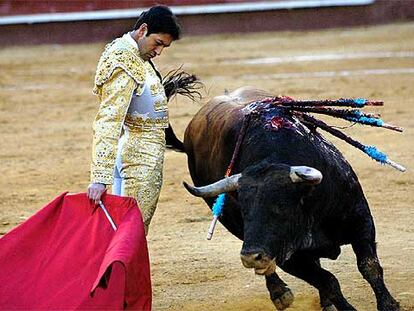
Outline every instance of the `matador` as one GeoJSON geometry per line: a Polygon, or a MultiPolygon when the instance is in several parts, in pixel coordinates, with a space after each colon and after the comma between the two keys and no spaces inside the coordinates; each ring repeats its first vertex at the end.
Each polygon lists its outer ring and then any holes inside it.
{"type": "MultiPolygon", "coordinates": [[[[112,192],[118,195],[135,197],[141,210],[143,220],[147,230],[155,211],[162,184],[162,173],[165,148],[165,130],[168,126],[168,113],[167,98],[161,81],[150,59],[161,54],[162,49],[169,46],[173,40],[178,39],[179,29],[175,32],[170,29],[174,24],[162,29],[151,29],[154,18],[149,18],[146,23],[145,20],[154,8],[161,8],[170,12],[168,8],[159,6],[151,9],[140,16],[141,22],[137,29],[124,35],[107,45],[99,61],[95,77],[94,93],[98,96],[100,106],[93,126],[94,134],[93,139],[91,173],[91,184],[88,189],[90,199],[97,199],[89,188],[94,185],[112,185],[112,192]]],[[[165,16],[159,16],[165,23],[165,16]]]]}

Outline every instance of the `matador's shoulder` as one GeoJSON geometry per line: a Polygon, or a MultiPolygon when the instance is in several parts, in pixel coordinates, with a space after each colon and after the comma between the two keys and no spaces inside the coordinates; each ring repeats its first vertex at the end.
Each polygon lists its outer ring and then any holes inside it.
{"type": "Polygon", "coordinates": [[[97,70],[95,76],[95,88],[98,88],[103,85],[106,81],[110,79],[115,70],[119,68],[123,70],[138,84],[143,84],[145,80],[145,67],[143,60],[139,57],[138,52],[125,38],[121,37],[121,38],[116,39],[107,45],[98,63],[97,70]]]}

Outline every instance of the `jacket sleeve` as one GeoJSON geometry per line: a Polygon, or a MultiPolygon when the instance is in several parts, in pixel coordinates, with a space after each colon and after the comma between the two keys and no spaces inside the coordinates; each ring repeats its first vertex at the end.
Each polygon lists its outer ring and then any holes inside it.
{"type": "Polygon", "coordinates": [[[100,99],[100,106],[93,125],[93,129],[94,133],[93,138],[91,172],[91,182],[100,183],[108,185],[113,183],[113,175],[118,145],[123,123],[132,98],[133,93],[137,86],[135,80],[122,69],[118,68],[113,73],[109,79],[100,87],[98,98],[100,99]]]}

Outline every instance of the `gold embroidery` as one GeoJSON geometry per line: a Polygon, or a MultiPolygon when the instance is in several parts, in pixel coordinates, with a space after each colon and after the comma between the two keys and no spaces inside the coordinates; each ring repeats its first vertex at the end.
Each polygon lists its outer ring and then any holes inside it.
{"type": "Polygon", "coordinates": [[[140,129],[140,130],[129,132],[127,140],[123,146],[121,151],[122,157],[122,163],[121,174],[125,180],[124,189],[125,195],[134,197],[136,198],[143,217],[144,223],[148,226],[154,214],[160,193],[162,182],[162,172],[165,148],[165,133],[163,129],[140,129]]]}
{"type": "Polygon", "coordinates": [[[149,75],[154,78],[159,79],[159,78],[156,73],[155,71],[149,62],[147,62],[146,65],[147,65],[146,68],[149,75]]]}
{"type": "MultiPolygon", "coordinates": [[[[122,68],[130,77],[134,79],[137,85],[141,85],[144,83],[146,74],[145,65],[143,61],[136,52],[135,48],[130,45],[124,38],[118,38],[107,45],[98,63],[95,79],[95,84],[93,92],[98,95],[100,95],[102,85],[109,80],[116,68],[122,68]]],[[[138,95],[142,94],[142,87],[136,89],[138,95]]]]}
{"type": "Polygon", "coordinates": [[[165,97],[163,100],[159,100],[155,101],[154,106],[154,110],[158,112],[165,111],[167,111],[167,100],[165,97]]]}
{"type": "Polygon", "coordinates": [[[101,104],[93,125],[94,131],[92,153],[91,176],[91,181],[106,184],[112,184],[114,167],[117,150],[118,142],[121,132],[123,122],[131,100],[136,84],[132,78],[121,69],[117,69],[112,76],[102,87],[102,93],[100,97],[101,104]]]}
{"type": "Polygon", "coordinates": [[[144,85],[143,84],[139,84],[141,85],[138,85],[135,91],[135,94],[139,96],[143,93],[143,89],[144,85]]]}
{"type": "Polygon", "coordinates": [[[151,85],[150,88],[151,94],[152,96],[156,95],[157,85],[153,84],[155,85],[151,85]]]}
{"type": "Polygon", "coordinates": [[[125,118],[125,125],[130,129],[133,131],[142,128],[167,128],[169,120],[167,115],[161,118],[146,118],[146,119],[140,116],[135,115],[127,114],[125,118]]]}
{"type": "Polygon", "coordinates": [[[156,83],[158,84],[154,84],[150,86],[151,95],[154,96],[158,95],[159,94],[164,94],[164,89],[162,84],[160,83],[156,83]]]}

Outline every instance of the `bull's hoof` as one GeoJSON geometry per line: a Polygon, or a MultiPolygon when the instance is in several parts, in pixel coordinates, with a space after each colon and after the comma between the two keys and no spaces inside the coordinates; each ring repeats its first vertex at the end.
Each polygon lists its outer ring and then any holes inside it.
{"type": "Polygon", "coordinates": [[[292,292],[288,287],[287,290],[280,296],[279,297],[272,300],[277,310],[283,310],[287,308],[292,304],[294,300],[294,296],[292,292]]]}
{"type": "Polygon", "coordinates": [[[338,311],[338,309],[332,304],[329,305],[322,308],[322,311],[338,311]]]}

